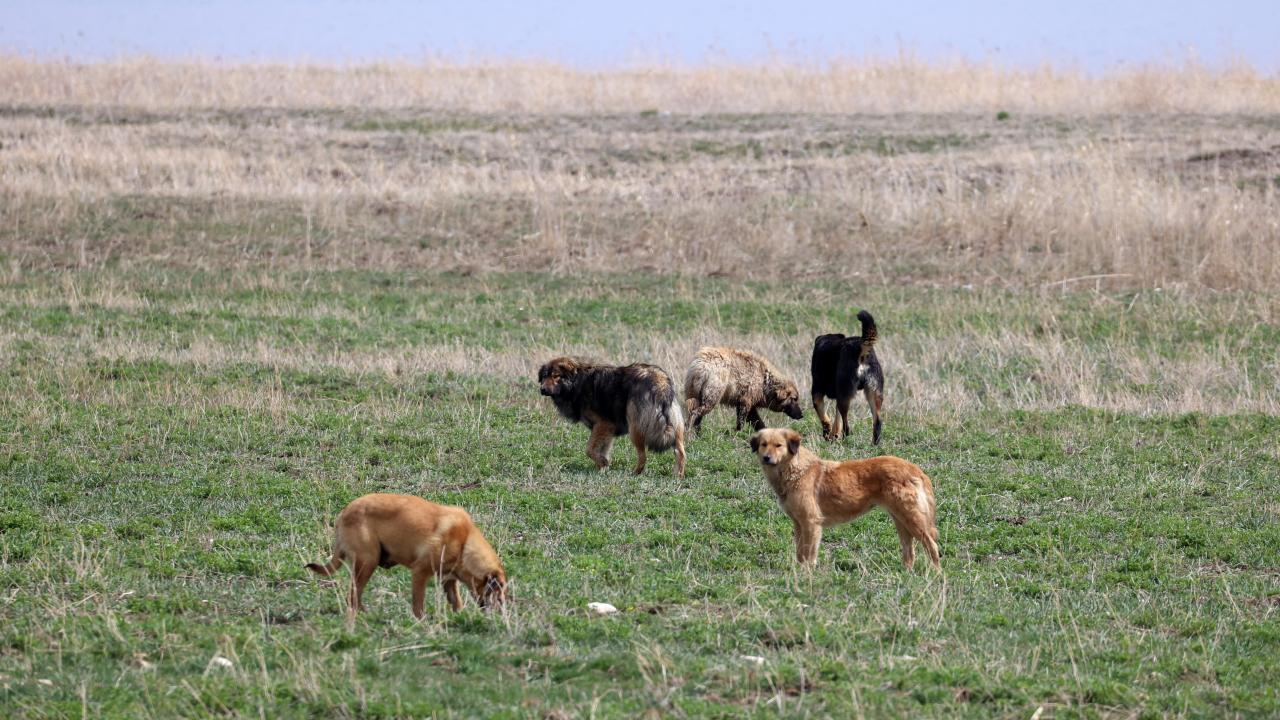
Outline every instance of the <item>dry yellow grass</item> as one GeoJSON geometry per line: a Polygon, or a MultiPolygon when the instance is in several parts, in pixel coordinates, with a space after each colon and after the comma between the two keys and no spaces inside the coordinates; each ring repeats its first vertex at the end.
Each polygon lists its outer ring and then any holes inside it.
{"type": "Polygon", "coordinates": [[[650,109],[680,113],[951,113],[1011,111],[1048,114],[1149,113],[1280,113],[1280,79],[1242,63],[1217,69],[1191,62],[1182,65],[1133,67],[1098,75],[1049,65],[1027,69],[963,61],[932,63],[909,57],[864,60],[838,59],[820,63],[769,62],[761,64],[655,65],[600,71],[576,69],[552,62],[527,61],[460,64],[444,61],[361,64],[168,62],[144,57],[94,63],[34,60],[0,55],[0,104],[64,106],[79,105],[159,109],[296,108],[424,108],[460,112],[571,114],[634,113],[650,109]]]}
{"type": "Polygon", "coordinates": [[[215,267],[362,267],[573,272],[643,270],[766,278],[838,275],[862,282],[972,284],[1022,288],[1155,287],[1273,290],[1280,279],[1280,81],[1241,67],[1217,72],[1194,66],[1103,75],[910,62],[635,69],[590,74],[550,64],[314,66],[226,65],[135,60],[85,65],[0,58],[0,242],[15,267],[92,266],[105,262],[215,267]]]}

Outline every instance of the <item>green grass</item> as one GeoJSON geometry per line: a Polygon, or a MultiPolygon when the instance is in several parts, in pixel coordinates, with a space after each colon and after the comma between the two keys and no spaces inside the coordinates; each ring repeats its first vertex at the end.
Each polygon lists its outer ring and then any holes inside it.
{"type": "MultiPolygon", "coordinates": [[[[578,715],[1004,717],[1184,716],[1270,717],[1280,712],[1280,488],[1280,419],[1266,414],[1173,413],[1020,405],[1050,382],[1026,355],[954,360],[929,371],[964,391],[954,406],[930,407],[919,389],[895,385],[919,359],[890,366],[884,451],[917,461],[935,480],[945,575],[901,569],[893,525],[879,512],[827,532],[814,573],[793,568],[790,524],[773,503],[729,412],[716,412],[689,448],[689,476],[673,479],[670,453],[652,457],[645,476],[631,477],[628,443],[616,443],[614,469],[598,474],[584,455],[586,432],[557,418],[527,373],[552,349],[597,348],[629,360],[657,339],[715,329],[793,343],[803,357],[815,327],[847,328],[855,311],[841,283],[809,283],[802,288],[649,277],[454,276],[358,272],[285,275],[106,270],[94,273],[24,275],[0,287],[0,711],[4,716],[553,717],[578,715]],[[350,499],[370,491],[408,492],[467,507],[505,560],[516,600],[505,614],[448,613],[438,592],[424,622],[411,620],[406,571],[378,571],[365,595],[370,610],[348,629],[341,608],[345,570],[334,585],[312,579],[302,566],[327,554],[331,518],[350,499]],[[350,358],[405,357],[406,348],[452,349],[472,365],[428,353],[410,370],[350,358]],[[619,616],[588,618],[586,602],[613,602],[619,616]]],[[[1099,357],[1180,360],[1224,342],[1262,388],[1275,387],[1277,336],[1266,301],[1248,297],[1032,296],[864,288],[857,301],[878,311],[884,348],[957,332],[1068,337],[1099,357]]],[[[796,425],[824,457],[873,455],[864,410],[848,442],[821,442],[812,412],[796,425]]],[[[1165,387],[1130,388],[1154,403],[1165,387]]]]}

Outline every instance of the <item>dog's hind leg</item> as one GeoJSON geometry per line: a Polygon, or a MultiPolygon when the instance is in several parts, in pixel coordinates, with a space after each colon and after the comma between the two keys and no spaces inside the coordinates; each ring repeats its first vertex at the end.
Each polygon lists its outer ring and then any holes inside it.
{"type": "Polygon", "coordinates": [[[825,410],[825,396],[821,393],[813,391],[812,396],[813,407],[822,427],[824,439],[831,440],[835,439],[836,435],[832,427],[832,422],[827,416],[825,410]]]}
{"type": "Polygon", "coordinates": [[[675,470],[677,477],[683,478],[685,473],[686,458],[684,429],[677,426],[675,434],[674,452],[675,456],[675,470]]]}
{"type": "Polygon", "coordinates": [[[848,437],[850,431],[849,424],[848,415],[852,399],[852,395],[839,398],[837,398],[837,406],[838,416],[837,421],[841,425],[833,433],[834,437],[844,438],[848,437]]]}
{"type": "Polygon", "coordinates": [[[609,452],[614,436],[614,425],[604,422],[598,422],[593,426],[587,449],[587,454],[595,463],[598,469],[603,470],[609,466],[609,452]]]}
{"type": "Polygon", "coordinates": [[[913,566],[915,557],[914,544],[913,536],[907,526],[894,515],[893,520],[900,540],[902,560],[907,570],[911,570],[913,566]]]}
{"type": "MultiPolygon", "coordinates": [[[[903,526],[911,536],[920,541],[924,547],[929,558],[934,567],[940,569],[940,553],[939,546],[936,540],[936,527],[931,526],[926,516],[920,513],[910,512],[912,513],[904,513],[899,524],[901,536],[903,526]]],[[[906,553],[904,549],[904,564],[906,561],[906,553]]],[[[911,565],[907,564],[909,570],[911,565]]]]}
{"type": "Polygon", "coordinates": [[[873,421],[873,445],[880,445],[882,427],[881,410],[883,399],[883,394],[879,391],[869,387],[864,390],[864,396],[872,413],[873,421]]]}
{"type": "Polygon", "coordinates": [[[940,548],[936,539],[937,535],[937,527],[926,530],[920,537],[920,541],[925,547],[927,553],[931,561],[935,568],[940,570],[940,548]]]}
{"type": "Polygon", "coordinates": [[[353,559],[352,566],[352,582],[348,599],[348,612],[350,616],[364,609],[362,597],[365,586],[378,566],[378,561],[376,557],[366,557],[358,556],[353,559]]]}
{"type": "Polygon", "coordinates": [[[694,433],[700,434],[703,418],[712,411],[720,402],[725,390],[724,386],[707,383],[696,396],[688,397],[686,406],[690,415],[690,426],[694,433]]]}
{"type": "Polygon", "coordinates": [[[700,434],[703,418],[713,410],[716,404],[713,402],[704,402],[700,399],[696,398],[689,398],[687,406],[690,417],[690,426],[695,434],[700,434]]]}
{"type": "Polygon", "coordinates": [[[634,425],[630,427],[629,434],[637,453],[637,463],[633,473],[637,475],[642,473],[645,467],[647,458],[646,451],[646,439],[642,430],[634,425]]]}

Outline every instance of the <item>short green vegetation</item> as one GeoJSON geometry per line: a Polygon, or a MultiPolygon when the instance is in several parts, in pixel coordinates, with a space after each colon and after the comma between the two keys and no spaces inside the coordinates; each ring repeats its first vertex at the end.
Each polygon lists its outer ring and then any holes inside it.
{"type": "MultiPolygon", "coordinates": [[[[992,294],[952,290],[865,289],[834,282],[781,286],[647,276],[429,275],[361,271],[293,274],[103,270],[29,274],[0,285],[0,715],[11,717],[534,717],[739,716],[1024,717],[1259,717],[1280,715],[1280,418],[1257,411],[1277,389],[1275,307],[1258,298],[992,294]],[[793,568],[790,532],[728,411],[715,412],[689,447],[689,476],[673,479],[671,454],[653,456],[643,477],[631,477],[629,444],[616,443],[614,469],[599,474],[585,456],[586,430],[565,424],[536,392],[533,370],[552,353],[582,351],[615,360],[657,360],[681,378],[690,347],[725,338],[773,354],[807,393],[806,358],[815,331],[852,330],[859,306],[877,313],[889,387],[883,451],[918,462],[935,480],[945,575],[902,569],[892,524],[879,512],[827,532],[816,572],[793,568]],[[468,508],[506,562],[516,602],[504,614],[450,613],[438,592],[424,622],[411,620],[407,572],[379,570],[365,595],[370,610],[348,628],[341,613],[346,571],[334,583],[315,580],[302,566],[327,555],[332,517],[350,499],[371,491],[407,492],[468,508]],[[1177,374],[1227,351],[1248,381],[1210,384],[1188,409],[1177,374]],[[1098,403],[1057,402],[1081,383],[1095,384],[1098,403]],[[618,616],[589,618],[589,601],[614,603],[618,616]],[[1051,362],[1056,355],[1086,363],[1075,376],[1051,362]],[[1135,375],[1128,357],[1154,369],[1135,375]]],[[[866,409],[859,407],[851,439],[824,443],[811,411],[796,426],[824,457],[872,455],[866,409]]]]}

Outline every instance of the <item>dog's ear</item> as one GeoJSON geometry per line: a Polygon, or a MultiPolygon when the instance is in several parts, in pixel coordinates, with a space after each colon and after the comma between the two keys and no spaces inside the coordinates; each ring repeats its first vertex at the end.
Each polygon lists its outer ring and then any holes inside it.
{"type": "Polygon", "coordinates": [[[750,446],[753,453],[758,452],[759,445],[761,441],[760,432],[756,432],[756,433],[752,435],[749,441],[750,446]]]}
{"type": "Polygon", "coordinates": [[[797,454],[800,447],[802,438],[799,433],[794,430],[787,430],[786,434],[789,453],[793,456],[797,454]]]}

